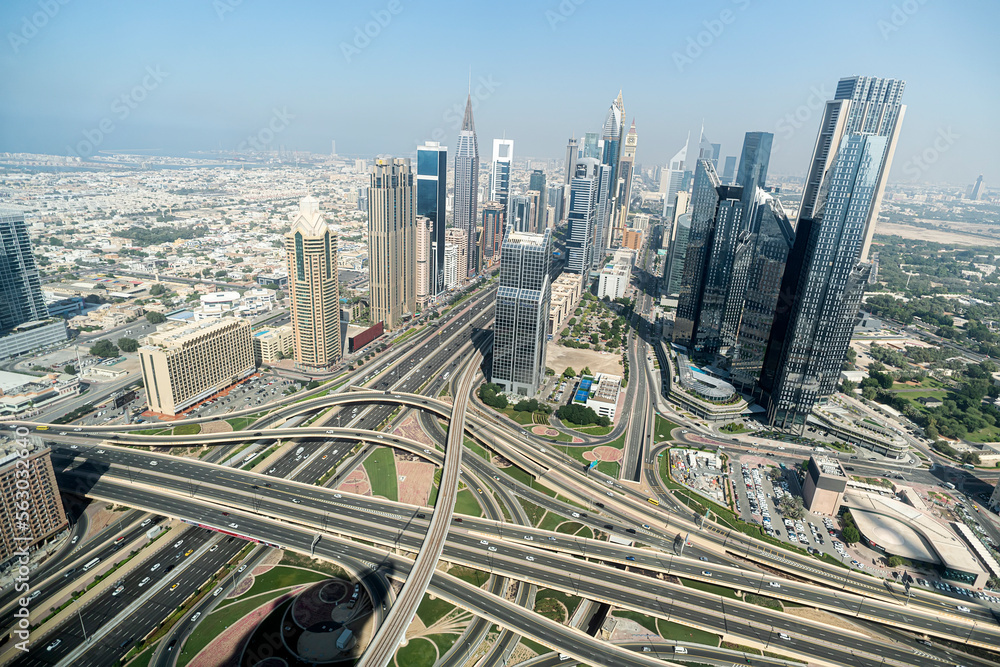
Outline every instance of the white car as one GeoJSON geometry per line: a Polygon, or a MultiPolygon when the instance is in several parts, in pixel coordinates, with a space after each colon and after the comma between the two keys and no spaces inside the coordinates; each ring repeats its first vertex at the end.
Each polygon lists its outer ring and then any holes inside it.
{"type": "Polygon", "coordinates": [[[142,587],[150,581],[150,577],[146,576],[137,586],[142,587]]]}
{"type": "Polygon", "coordinates": [[[154,460],[152,461],[150,461],[149,464],[151,466],[157,466],[158,464],[158,462],[154,460]]]}
{"type": "Polygon", "coordinates": [[[237,571],[239,572],[243,572],[247,567],[247,566],[248,565],[244,564],[240,566],[237,571]]]}
{"type": "Polygon", "coordinates": [[[490,543],[486,540],[480,540],[480,544],[484,545],[488,545],[490,543]]]}
{"type": "Polygon", "coordinates": [[[106,450],[100,449],[95,451],[97,452],[95,453],[100,454],[104,454],[106,450]]]}
{"type": "Polygon", "coordinates": [[[969,613],[970,609],[966,606],[958,605],[956,608],[957,610],[962,612],[965,613],[969,613]]]}
{"type": "Polygon", "coordinates": [[[526,560],[531,561],[533,562],[535,559],[534,557],[529,555],[525,557],[526,560]]]}
{"type": "Polygon", "coordinates": [[[231,528],[236,529],[238,528],[238,524],[234,523],[227,524],[231,528]]]}
{"type": "Polygon", "coordinates": [[[342,497],[342,495],[338,493],[339,494],[334,494],[334,498],[337,499],[343,498],[342,497]]]}

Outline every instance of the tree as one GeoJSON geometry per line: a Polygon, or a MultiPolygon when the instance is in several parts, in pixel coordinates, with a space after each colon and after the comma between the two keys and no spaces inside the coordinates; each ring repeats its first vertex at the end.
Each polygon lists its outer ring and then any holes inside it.
{"type": "Polygon", "coordinates": [[[894,555],[888,559],[888,563],[889,567],[893,568],[902,567],[906,567],[911,565],[910,561],[900,556],[894,555]]]}
{"type": "Polygon", "coordinates": [[[843,380],[841,386],[841,391],[846,394],[853,394],[858,385],[854,382],[849,380],[843,380]]]}
{"type": "Polygon", "coordinates": [[[963,464],[979,465],[981,462],[980,455],[976,452],[968,451],[963,454],[961,460],[963,464]]]}
{"type": "Polygon", "coordinates": [[[860,541],[860,533],[854,525],[849,525],[844,527],[842,534],[845,543],[850,544],[854,544],[860,541]]]}
{"type": "Polygon", "coordinates": [[[75,375],[77,371],[75,367],[76,366],[69,364],[71,365],[66,365],[63,370],[64,373],[70,375],[75,375]]]}
{"type": "Polygon", "coordinates": [[[208,278],[212,277],[213,273],[211,269],[210,268],[206,268],[201,271],[203,277],[208,278]]]}
{"type": "Polygon", "coordinates": [[[588,367],[586,367],[581,371],[581,375],[587,376],[592,375],[592,371],[591,370],[588,365],[588,367]]]}
{"type": "Polygon", "coordinates": [[[555,370],[549,367],[546,367],[545,371],[545,375],[548,376],[554,376],[555,374],[555,370]]]}
{"type": "Polygon", "coordinates": [[[226,277],[227,273],[227,271],[223,270],[219,270],[214,273],[216,279],[222,278],[226,277]]]}
{"type": "Polygon", "coordinates": [[[506,398],[502,393],[502,387],[493,383],[485,383],[479,389],[478,394],[483,403],[498,410],[503,410],[508,406],[508,402],[506,398]]]}
{"type": "Polygon", "coordinates": [[[89,349],[90,355],[105,358],[112,358],[118,356],[118,348],[114,343],[108,340],[100,340],[89,349]]]}
{"type": "Polygon", "coordinates": [[[519,412],[537,412],[539,405],[537,400],[532,398],[533,399],[528,399],[520,400],[515,404],[514,409],[519,412]]]}
{"type": "Polygon", "coordinates": [[[308,390],[312,390],[318,388],[320,385],[319,381],[313,380],[306,385],[306,389],[308,390]]]}
{"type": "Polygon", "coordinates": [[[166,321],[166,316],[161,313],[154,311],[148,311],[144,314],[148,322],[155,325],[162,323],[166,321]]]}
{"type": "Polygon", "coordinates": [[[573,367],[567,367],[564,371],[562,375],[565,378],[571,378],[576,377],[576,373],[574,369],[571,368],[573,367]]]}
{"type": "Polygon", "coordinates": [[[779,509],[784,516],[793,520],[801,520],[805,515],[805,510],[802,499],[797,496],[785,495],[779,502],[779,509]]]}
{"type": "Polygon", "coordinates": [[[163,295],[167,291],[165,287],[160,283],[156,283],[150,287],[149,292],[150,295],[155,296],[163,295]]]}
{"type": "Polygon", "coordinates": [[[584,426],[599,423],[600,418],[592,408],[587,407],[576,404],[562,405],[556,412],[557,417],[562,420],[578,425],[584,426]]]}
{"type": "Polygon", "coordinates": [[[128,337],[123,337],[118,339],[117,344],[120,349],[124,352],[136,352],[140,346],[136,339],[128,337]]]}

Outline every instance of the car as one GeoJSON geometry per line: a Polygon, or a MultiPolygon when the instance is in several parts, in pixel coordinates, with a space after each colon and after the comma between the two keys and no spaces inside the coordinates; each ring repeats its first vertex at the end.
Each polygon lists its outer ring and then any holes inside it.
{"type": "Polygon", "coordinates": [[[336,494],[334,494],[334,498],[337,499],[343,498],[342,497],[342,495],[338,493],[336,494]]]}
{"type": "Polygon", "coordinates": [[[141,521],[140,527],[144,527],[150,524],[152,520],[153,519],[147,519],[142,522],[141,521]]]}
{"type": "Polygon", "coordinates": [[[191,549],[188,549],[184,554],[185,557],[190,556],[193,552],[195,550],[191,549]]]}
{"type": "Polygon", "coordinates": [[[641,526],[642,528],[647,530],[651,530],[651,526],[648,524],[642,524],[641,526]]]}
{"type": "Polygon", "coordinates": [[[159,463],[157,461],[153,460],[149,462],[150,467],[151,466],[155,466],[159,463]]]}
{"type": "Polygon", "coordinates": [[[524,538],[525,540],[529,541],[533,541],[533,537],[529,535],[525,535],[524,538]]]}
{"type": "Polygon", "coordinates": [[[183,540],[178,540],[175,544],[174,542],[173,548],[178,548],[183,544],[183,540]]]}
{"type": "Polygon", "coordinates": [[[769,587],[776,588],[781,588],[781,584],[777,582],[769,582],[769,587]]]}
{"type": "Polygon", "coordinates": [[[164,571],[166,572],[164,573],[168,573],[174,569],[175,565],[171,564],[166,567],[164,571]]]}
{"type": "Polygon", "coordinates": [[[961,605],[959,605],[955,608],[959,611],[965,613],[969,613],[970,609],[968,607],[961,605]]]}
{"type": "Polygon", "coordinates": [[[706,570],[702,570],[701,573],[702,575],[710,577],[712,576],[712,573],[706,570]]]}
{"type": "Polygon", "coordinates": [[[484,545],[488,545],[490,543],[486,540],[480,540],[480,544],[484,545]]]}
{"type": "Polygon", "coordinates": [[[78,427],[77,427],[73,429],[74,432],[78,432],[82,431],[82,428],[78,427]]]}
{"type": "Polygon", "coordinates": [[[301,502],[298,498],[294,498],[293,497],[292,502],[296,504],[300,504],[301,502]]]}
{"type": "Polygon", "coordinates": [[[626,559],[628,561],[634,561],[636,560],[634,556],[626,556],[625,560],[626,559]]]}
{"type": "Polygon", "coordinates": [[[580,518],[580,513],[576,512],[572,512],[571,515],[574,518],[580,518]]]}
{"type": "Polygon", "coordinates": [[[536,559],[532,556],[529,555],[525,557],[526,560],[534,562],[533,561],[536,559]]]}
{"type": "Polygon", "coordinates": [[[51,651],[61,645],[62,641],[61,639],[56,639],[56,640],[49,644],[46,648],[47,651],[51,651]]]}
{"type": "Polygon", "coordinates": [[[222,516],[229,516],[229,512],[224,512],[226,511],[222,512],[222,516]]]}
{"type": "Polygon", "coordinates": [[[172,651],[172,650],[175,646],[177,642],[177,639],[173,639],[173,641],[172,639],[168,645],[167,650],[168,651],[172,651]]]}
{"type": "Polygon", "coordinates": [[[147,576],[137,585],[142,588],[145,584],[149,582],[151,578],[147,576]]]}
{"type": "Polygon", "coordinates": [[[231,523],[227,525],[231,528],[236,529],[239,527],[238,524],[234,523],[231,523]]]}
{"type": "Polygon", "coordinates": [[[155,563],[150,569],[151,572],[155,572],[157,570],[161,567],[161,564],[159,563],[155,563]]]}
{"type": "Polygon", "coordinates": [[[247,565],[246,564],[242,564],[237,570],[237,572],[243,572],[247,567],[247,565]]]}
{"type": "Polygon", "coordinates": [[[422,519],[426,518],[426,515],[423,513],[419,513],[415,516],[418,516],[416,517],[422,519]]]}
{"type": "Polygon", "coordinates": [[[700,556],[702,557],[699,557],[699,560],[706,562],[708,561],[708,558],[704,556],[700,556]]]}
{"type": "Polygon", "coordinates": [[[215,544],[208,550],[211,552],[218,550],[219,546],[219,544],[215,544]]]}
{"type": "Polygon", "coordinates": [[[76,535],[72,538],[71,543],[71,544],[75,544],[77,543],[79,539],[79,535],[76,535]]]}
{"type": "Polygon", "coordinates": [[[489,546],[488,549],[488,550],[492,552],[496,552],[497,550],[497,548],[493,546],[489,546]]]}
{"type": "Polygon", "coordinates": [[[778,633],[779,639],[786,641],[790,641],[791,640],[790,636],[784,633],[778,633]]]}
{"type": "Polygon", "coordinates": [[[190,622],[194,623],[195,622],[199,619],[202,614],[201,612],[197,612],[191,616],[190,621],[190,622]]]}
{"type": "Polygon", "coordinates": [[[120,593],[124,591],[124,586],[119,585],[112,593],[112,596],[116,596],[120,594],[120,593]]]}
{"type": "MultiPolygon", "coordinates": [[[[71,449],[75,450],[79,449],[78,445],[74,445],[76,444],[70,446],[71,449]]],[[[60,432],[60,435],[64,435],[67,433],[63,432],[60,432]]]]}
{"type": "Polygon", "coordinates": [[[276,468],[274,467],[273,467],[268,470],[268,474],[272,474],[275,472],[276,468]]]}
{"type": "Polygon", "coordinates": [[[103,449],[99,449],[95,451],[97,452],[95,453],[100,454],[104,454],[105,452],[105,450],[103,449]]]}

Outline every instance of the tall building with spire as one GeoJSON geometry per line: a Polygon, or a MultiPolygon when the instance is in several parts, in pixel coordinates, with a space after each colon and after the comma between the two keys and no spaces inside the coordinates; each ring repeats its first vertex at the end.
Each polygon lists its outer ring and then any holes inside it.
{"type": "Polygon", "coordinates": [[[547,196],[547,190],[546,177],[544,171],[540,169],[534,169],[530,174],[528,187],[529,193],[537,192],[536,218],[535,229],[536,233],[543,233],[546,226],[547,196]]]}
{"type": "Polygon", "coordinates": [[[409,158],[379,158],[371,173],[368,191],[368,232],[371,316],[373,322],[382,321],[386,330],[396,330],[405,318],[416,313],[416,190],[409,158]]]}
{"type": "Polygon", "coordinates": [[[660,192],[664,193],[663,220],[673,220],[675,213],[676,195],[683,187],[690,136],[689,134],[684,145],[669,161],[666,168],[661,171],[660,186],[660,192]]]}
{"type": "Polygon", "coordinates": [[[618,168],[618,191],[616,231],[612,240],[614,245],[620,243],[627,225],[627,218],[630,206],[634,165],[638,139],[633,118],[632,122],[623,144],[622,153],[618,168]]]}
{"type": "Polygon", "coordinates": [[[616,208],[618,197],[618,166],[620,161],[624,126],[624,108],[621,91],[609,107],[602,129],[601,140],[599,144],[600,161],[606,168],[601,178],[602,182],[598,205],[598,219],[595,225],[594,236],[593,266],[596,268],[602,265],[608,249],[611,245],[611,230],[617,219],[616,208]]]}
{"type": "MultiPolygon", "coordinates": [[[[476,231],[478,211],[479,169],[479,152],[472,111],[471,93],[467,103],[458,140],[455,158],[454,226],[465,230],[467,243],[466,256],[474,256],[475,252],[476,231]]],[[[468,270],[475,270],[474,262],[468,270]]],[[[473,277],[469,272],[464,278],[473,277]]]]}
{"type": "Polygon", "coordinates": [[[285,237],[288,278],[288,290],[291,302],[291,321],[294,339],[295,364],[314,369],[328,368],[342,358],[340,320],[337,245],[337,238],[320,212],[318,200],[310,196],[301,200],[299,211],[285,237]]]}
{"type": "Polygon", "coordinates": [[[761,378],[761,393],[767,405],[769,422],[777,426],[802,429],[815,404],[835,391],[863,292],[872,268],[867,256],[905,110],[902,100],[905,81],[859,76],[839,80],[834,98],[826,103],[801,201],[794,248],[790,254],[782,286],[791,303],[779,303],[761,378]],[[779,326],[778,313],[787,312],[787,322],[779,326]]]}

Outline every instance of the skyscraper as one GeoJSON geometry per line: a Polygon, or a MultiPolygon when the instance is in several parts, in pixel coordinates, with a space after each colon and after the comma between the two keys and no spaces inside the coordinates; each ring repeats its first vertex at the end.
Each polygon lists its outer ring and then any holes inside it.
{"type": "Polygon", "coordinates": [[[737,156],[726,156],[724,164],[724,169],[722,177],[723,183],[728,184],[732,183],[735,176],[737,164],[737,156]]]}
{"type": "MultiPolygon", "coordinates": [[[[431,267],[434,262],[432,256],[432,224],[429,218],[418,214],[416,218],[415,238],[416,256],[416,297],[418,306],[422,307],[426,304],[438,293],[434,288],[435,276],[432,275],[431,267]]],[[[443,261],[441,264],[443,280],[443,261]]],[[[419,192],[419,180],[418,182],[418,194],[419,192]]],[[[443,242],[440,248],[444,248],[443,242]]]]}
{"type": "Polygon", "coordinates": [[[579,142],[573,137],[568,141],[565,167],[564,180],[564,184],[568,185],[575,172],[575,166],[576,162],[579,157],[579,142]]]}
{"type": "Polygon", "coordinates": [[[722,328],[736,247],[741,229],[741,187],[722,185],[710,158],[701,158],[697,162],[691,208],[692,215],[690,234],[679,295],[677,314],[672,340],[696,352],[715,353],[722,347],[722,328]]]}
{"type": "Polygon", "coordinates": [[[435,296],[444,289],[443,278],[444,238],[447,195],[447,148],[442,146],[437,142],[429,141],[417,148],[416,215],[426,217],[430,222],[429,232],[430,250],[427,269],[431,278],[427,292],[427,296],[435,296]]]}
{"type": "Polygon", "coordinates": [[[593,253],[593,230],[597,213],[600,163],[594,158],[581,158],[576,162],[574,175],[570,184],[570,196],[568,210],[568,229],[566,237],[567,260],[566,270],[573,273],[581,274],[585,283],[589,283],[589,279],[593,253]]]}
{"type": "MultiPolygon", "coordinates": [[[[472,245],[475,241],[475,230],[478,213],[478,191],[479,153],[472,112],[471,94],[468,99],[459,136],[455,159],[454,226],[466,231],[466,242],[472,245]]],[[[467,247],[465,256],[471,256],[476,250],[472,247],[467,247]]],[[[463,278],[473,277],[469,274],[463,278]]]]}
{"type": "Polygon", "coordinates": [[[674,215],[673,205],[674,206],[676,194],[683,189],[684,178],[689,140],[689,136],[684,145],[670,160],[666,168],[661,172],[660,185],[660,192],[664,192],[664,199],[663,220],[673,219],[674,215]]]}
{"type": "Polygon", "coordinates": [[[497,202],[485,202],[483,210],[483,229],[480,253],[484,266],[492,266],[500,259],[501,247],[504,231],[506,210],[504,206],[497,202]]]}
{"type": "Polygon", "coordinates": [[[592,158],[600,160],[602,156],[599,144],[599,135],[595,132],[589,132],[584,134],[584,139],[581,158],[592,158]]]}
{"type": "Polygon", "coordinates": [[[610,229],[610,222],[613,216],[614,196],[612,192],[612,177],[613,167],[609,164],[603,162],[598,165],[597,174],[598,187],[597,194],[597,205],[592,234],[592,247],[591,251],[592,267],[598,269],[602,266],[607,252],[610,229]]]}
{"type": "Polygon", "coordinates": [[[318,200],[311,196],[302,199],[298,213],[285,237],[288,278],[288,290],[291,302],[291,322],[293,327],[295,360],[297,364],[316,369],[330,367],[342,358],[340,322],[337,239],[320,212],[318,200]]]}
{"type": "Polygon", "coordinates": [[[373,322],[382,321],[386,330],[394,330],[401,325],[405,317],[413,315],[416,311],[416,223],[415,218],[416,192],[409,158],[386,158],[377,160],[370,177],[369,199],[369,263],[371,303],[371,317],[373,322]]]}
{"type": "Polygon", "coordinates": [[[617,223],[618,185],[618,166],[620,161],[624,126],[624,108],[621,91],[609,107],[602,129],[602,137],[600,145],[601,163],[607,167],[601,177],[601,191],[598,204],[598,221],[595,227],[594,267],[597,268],[602,265],[608,249],[612,246],[612,229],[617,223]]]}
{"type": "Polygon", "coordinates": [[[493,148],[490,175],[489,190],[489,199],[507,205],[510,188],[510,182],[512,171],[514,144],[513,140],[502,139],[493,139],[493,148]]]}
{"type": "Polygon", "coordinates": [[[536,216],[533,206],[533,200],[528,195],[520,194],[515,194],[510,196],[507,211],[507,229],[512,230],[531,233],[535,233],[536,216]]]}
{"type": "Polygon", "coordinates": [[[456,249],[456,272],[458,283],[464,283],[467,276],[475,273],[468,269],[468,264],[475,261],[475,256],[470,257],[468,253],[469,245],[465,230],[455,227],[446,230],[445,238],[446,242],[452,244],[456,249]]]}
{"type": "Polygon", "coordinates": [[[544,378],[547,334],[551,298],[550,269],[552,250],[551,232],[547,229],[543,235],[512,231],[504,239],[500,262],[499,285],[496,295],[492,372],[491,381],[510,393],[525,396],[535,396],[544,378]]]}
{"type": "Polygon", "coordinates": [[[767,403],[769,422],[780,426],[801,428],[816,402],[834,391],[850,339],[853,324],[871,268],[867,258],[905,107],[901,102],[905,82],[898,80],[856,76],[839,80],[834,99],[826,103],[800,206],[795,245],[803,253],[797,275],[787,275],[795,263],[790,256],[784,283],[795,284],[785,331],[779,330],[777,318],[770,337],[781,342],[780,352],[769,342],[768,356],[777,355],[776,359],[766,359],[760,385],[767,403]],[[773,382],[765,376],[770,362],[776,371],[773,382]],[[800,247],[800,235],[807,234],[800,247]]]}
{"type": "Polygon", "coordinates": [[[683,279],[683,274],[691,227],[691,214],[685,211],[676,217],[673,227],[674,238],[670,246],[668,260],[665,270],[665,276],[667,280],[667,287],[666,294],[671,295],[679,294],[680,286],[683,279]]]}
{"type": "Polygon", "coordinates": [[[544,171],[540,169],[536,169],[531,172],[529,179],[529,191],[538,191],[538,204],[536,211],[537,218],[535,227],[537,233],[541,233],[545,228],[546,224],[545,220],[547,207],[548,203],[546,177],[544,171]]]}
{"type": "Polygon", "coordinates": [[[39,273],[33,254],[30,241],[22,212],[12,208],[0,208],[0,335],[26,322],[48,319],[48,311],[43,298],[39,273]]]}
{"type": "Polygon", "coordinates": [[[773,134],[768,132],[747,132],[745,137],[735,182],[743,188],[743,218],[745,226],[749,226],[754,219],[752,208],[757,200],[756,189],[765,187],[773,138],[773,134]]]}
{"type": "Polygon", "coordinates": [[[616,231],[612,239],[612,245],[619,243],[627,225],[627,219],[630,206],[633,176],[634,162],[637,146],[637,136],[634,119],[625,138],[618,167],[619,172],[618,183],[617,220],[616,231]]]}
{"type": "Polygon", "coordinates": [[[982,199],[984,194],[983,181],[983,175],[980,174],[973,185],[972,185],[967,198],[971,200],[977,201],[982,199]]]}

